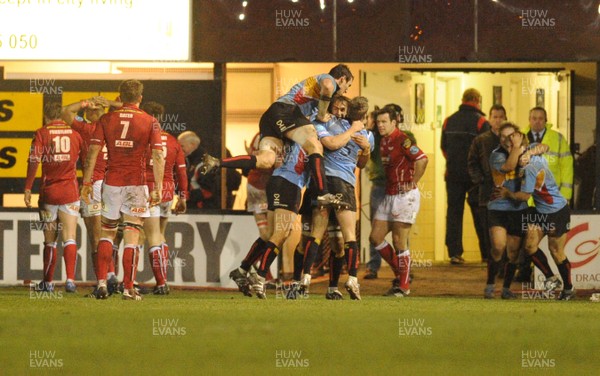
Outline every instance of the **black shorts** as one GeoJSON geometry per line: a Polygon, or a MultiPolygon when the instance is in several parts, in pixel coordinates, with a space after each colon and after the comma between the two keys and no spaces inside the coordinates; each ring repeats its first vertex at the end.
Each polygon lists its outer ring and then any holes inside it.
{"type": "Polygon", "coordinates": [[[553,237],[559,237],[566,233],[570,230],[570,210],[569,205],[566,205],[558,211],[553,213],[548,213],[546,214],[538,212],[535,208],[531,208],[528,217],[528,223],[539,226],[546,235],[553,237]]]}
{"type": "Polygon", "coordinates": [[[268,205],[268,210],[273,211],[276,209],[283,209],[297,213],[298,213],[301,196],[301,191],[298,186],[279,176],[272,176],[269,180],[266,189],[268,205]]]}
{"type": "Polygon", "coordinates": [[[264,137],[274,137],[283,140],[285,132],[297,128],[312,124],[301,111],[298,106],[275,101],[262,116],[259,123],[261,140],[264,137]]]}
{"type": "Polygon", "coordinates": [[[488,228],[495,227],[504,227],[509,235],[514,236],[523,237],[526,232],[527,226],[526,218],[527,218],[528,209],[525,209],[517,211],[510,211],[488,210],[488,228]]]}
{"type": "Polygon", "coordinates": [[[347,210],[356,211],[356,199],[355,188],[349,183],[342,179],[338,177],[332,176],[327,176],[326,179],[327,183],[328,191],[348,204],[347,210]]]}

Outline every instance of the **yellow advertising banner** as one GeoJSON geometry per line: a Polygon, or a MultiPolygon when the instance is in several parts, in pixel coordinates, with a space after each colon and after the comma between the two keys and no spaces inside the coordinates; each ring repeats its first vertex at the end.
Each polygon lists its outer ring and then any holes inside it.
{"type": "Polygon", "coordinates": [[[43,125],[43,93],[39,93],[35,92],[0,92],[0,132],[16,132],[29,131],[33,132],[43,125]]]}
{"type": "MultiPolygon", "coordinates": [[[[0,138],[0,178],[25,178],[27,173],[27,162],[32,139],[33,135],[32,138],[0,138]]],[[[41,177],[41,168],[39,168],[36,176],[41,177]]]]}

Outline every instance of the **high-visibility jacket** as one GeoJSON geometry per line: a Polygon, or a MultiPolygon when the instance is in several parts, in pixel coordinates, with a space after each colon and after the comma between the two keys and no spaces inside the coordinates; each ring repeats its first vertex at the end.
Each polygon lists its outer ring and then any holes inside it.
{"type": "MultiPolygon", "coordinates": [[[[562,195],[568,200],[572,199],[574,168],[573,157],[570,151],[570,148],[565,137],[560,133],[551,129],[552,124],[546,124],[546,130],[540,142],[549,146],[549,151],[543,155],[548,162],[549,168],[553,175],[562,195]]],[[[527,134],[530,143],[533,142],[533,135],[532,131],[528,129],[527,134]]]]}

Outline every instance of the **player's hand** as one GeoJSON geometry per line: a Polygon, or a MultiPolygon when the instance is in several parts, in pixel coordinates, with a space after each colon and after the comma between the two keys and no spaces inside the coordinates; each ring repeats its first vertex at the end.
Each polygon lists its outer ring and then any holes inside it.
{"type": "Polygon", "coordinates": [[[86,184],[84,183],[80,190],[80,197],[86,204],[90,204],[90,199],[93,189],[92,185],[86,184]]]}
{"type": "Polygon", "coordinates": [[[244,146],[246,151],[247,152],[245,153],[249,155],[251,152],[251,147],[247,144],[247,140],[244,140],[244,146]]]}
{"type": "Polygon", "coordinates": [[[522,146],[523,138],[523,134],[519,132],[516,132],[511,135],[511,141],[514,149],[515,148],[519,148],[522,146]]]}
{"type": "Polygon", "coordinates": [[[352,135],[351,138],[363,151],[363,153],[368,153],[370,149],[370,145],[368,140],[366,136],[362,135],[352,135]]]}
{"type": "Polygon", "coordinates": [[[495,187],[495,188],[492,194],[491,199],[494,200],[502,198],[510,198],[511,194],[511,193],[506,187],[502,186],[500,187],[495,187]]]}
{"type": "Polygon", "coordinates": [[[317,120],[324,123],[325,123],[332,119],[331,118],[332,115],[329,113],[324,113],[326,114],[321,117],[318,113],[317,116],[317,120]]]}
{"type": "Polygon", "coordinates": [[[109,101],[105,98],[101,96],[94,96],[96,97],[92,97],[89,101],[94,107],[92,108],[97,108],[100,106],[107,108],[109,107],[109,101]]]}
{"type": "Polygon", "coordinates": [[[174,212],[176,215],[185,213],[187,209],[187,205],[185,200],[180,197],[179,197],[176,204],[175,209],[174,207],[174,212]]]}
{"type": "Polygon", "coordinates": [[[31,208],[32,207],[31,202],[31,191],[29,190],[25,190],[24,195],[24,202],[27,208],[31,208]]]}
{"type": "Polygon", "coordinates": [[[161,190],[153,189],[150,193],[149,201],[150,205],[151,206],[155,206],[160,204],[162,198],[162,194],[161,190]]]}

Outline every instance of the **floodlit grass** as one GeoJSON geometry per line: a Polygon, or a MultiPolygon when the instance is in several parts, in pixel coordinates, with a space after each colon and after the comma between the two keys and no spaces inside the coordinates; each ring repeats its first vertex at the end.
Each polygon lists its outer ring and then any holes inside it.
{"type": "Polygon", "coordinates": [[[466,298],[413,298],[403,299],[368,296],[361,301],[328,301],[320,294],[307,300],[289,301],[275,298],[272,290],[267,301],[243,297],[240,293],[176,291],[165,297],[148,296],[141,302],[122,301],[118,296],[102,301],[82,298],[83,293],[48,297],[31,296],[26,288],[0,288],[0,361],[2,374],[137,375],[253,375],[257,374],[374,375],[410,374],[421,375],[596,374],[600,366],[600,321],[598,317],[600,306],[582,299],[569,302],[523,300],[509,301],[466,298]]]}

